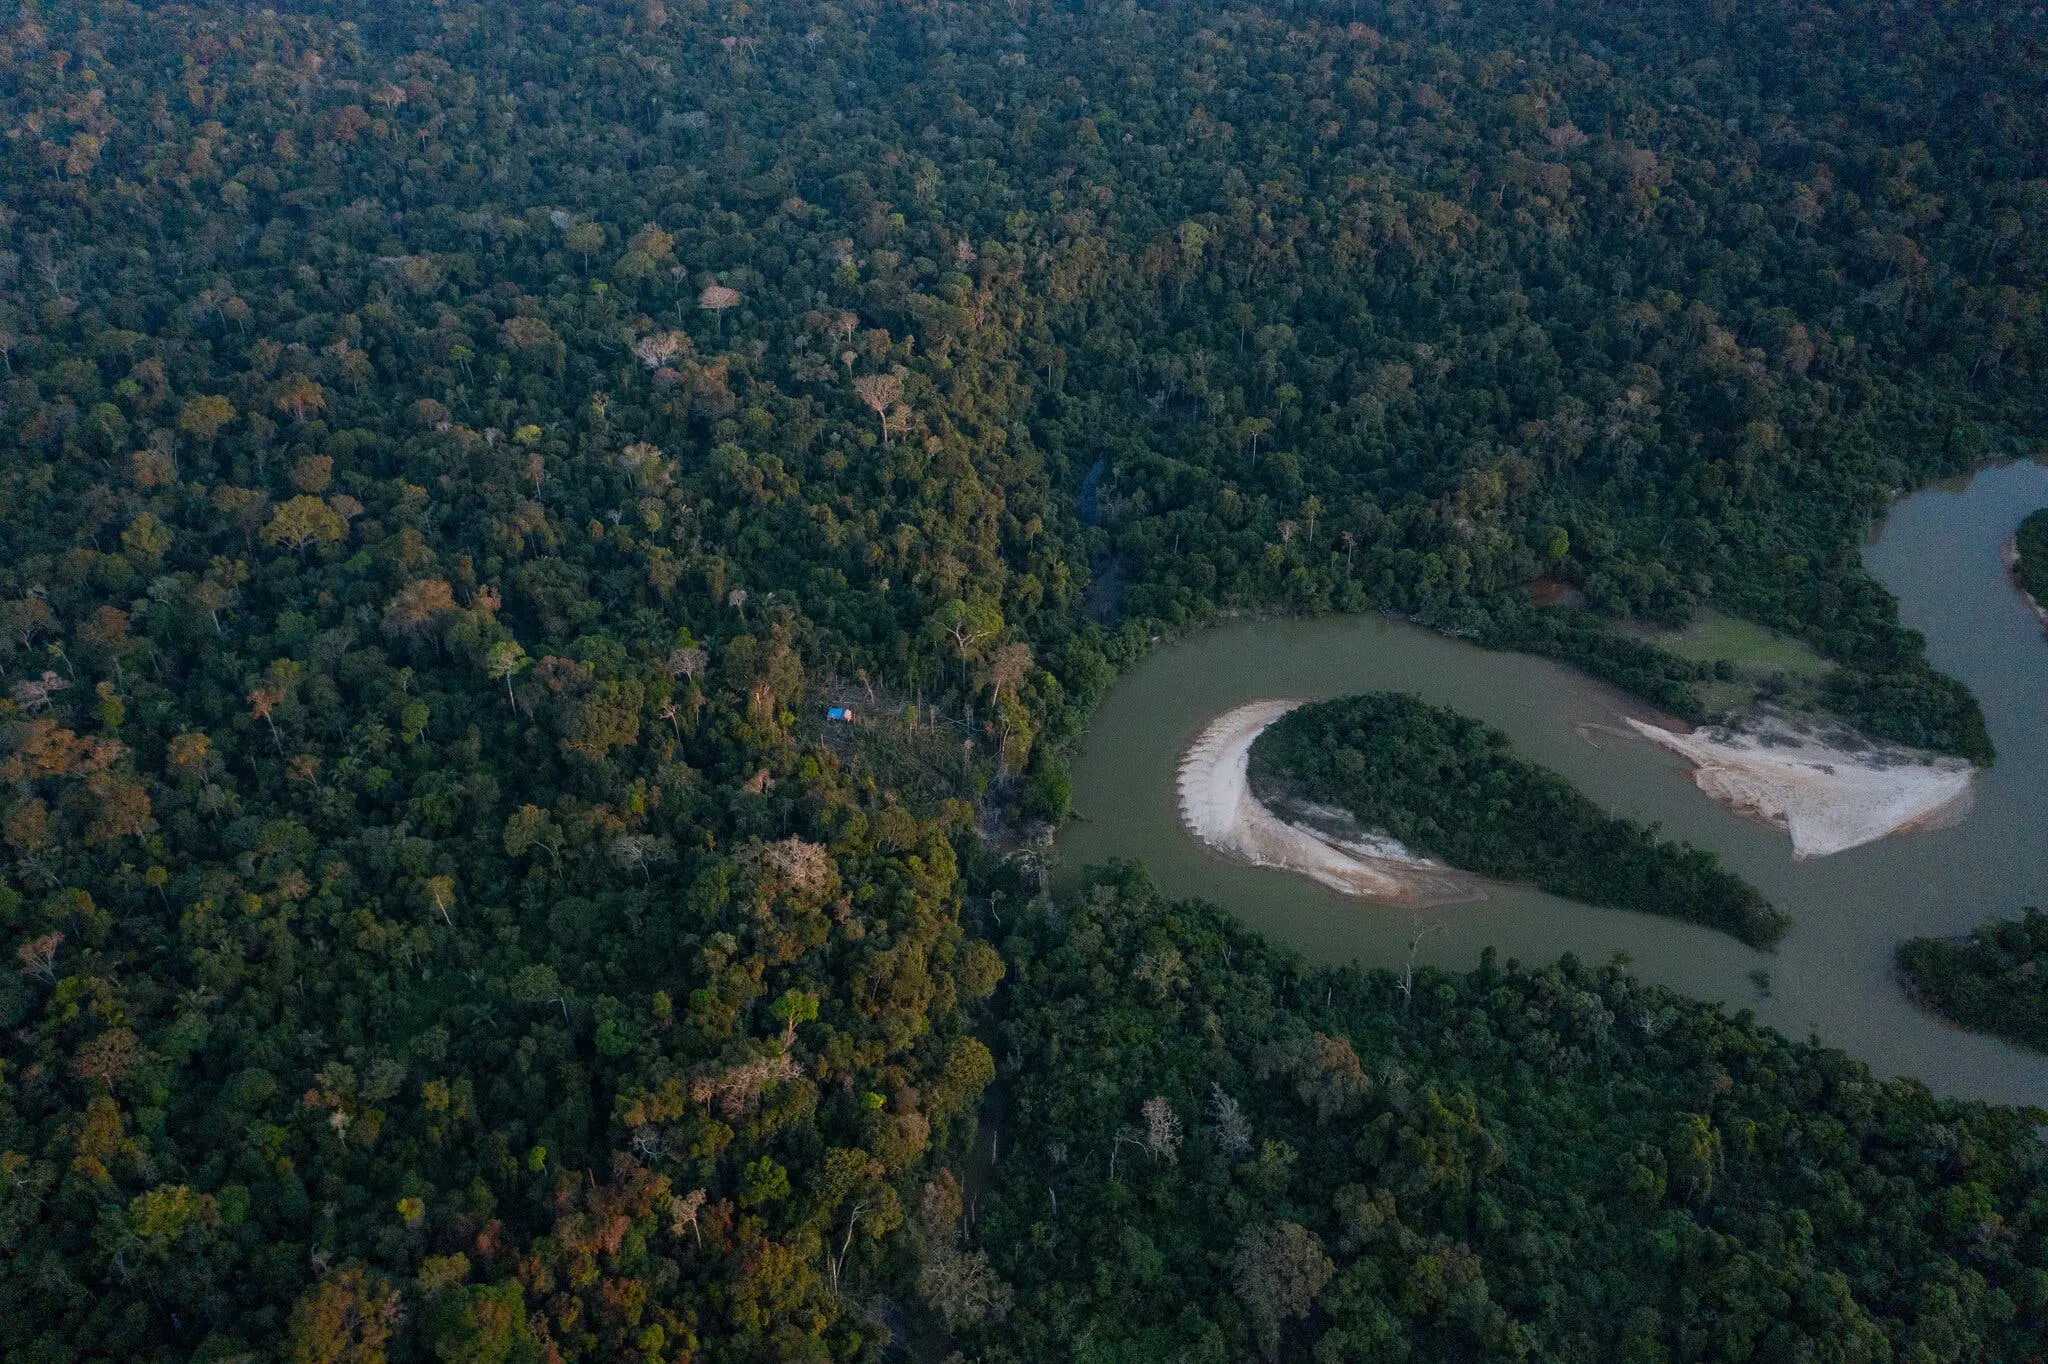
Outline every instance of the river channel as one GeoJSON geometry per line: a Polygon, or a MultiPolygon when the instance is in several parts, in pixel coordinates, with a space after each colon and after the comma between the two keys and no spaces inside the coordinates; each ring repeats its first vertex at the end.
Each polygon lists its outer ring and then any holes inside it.
{"type": "Polygon", "coordinates": [[[1684,760],[1620,731],[1623,716],[1650,716],[1645,704],[1577,671],[1532,657],[1492,652],[1384,618],[1238,619],[1161,646],[1113,687],[1099,707],[1073,767],[1075,819],[1058,836],[1061,876],[1116,856],[1143,861],[1166,894],[1210,899],[1312,960],[1398,967],[1419,934],[1418,960],[1465,970],[1488,945],[1531,966],[1571,952],[1591,962],[1626,952],[1638,976],[1754,1015],[1785,1033],[1841,1047],[1882,1075],[1915,1074],[1941,1095],[2048,1106],[2048,1058],[1949,1026],[1910,1005],[1892,975],[1893,948],[1902,937],[1960,935],[1988,917],[2048,903],[2048,643],[2001,567],[1999,549],[2026,513],[2048,503],[2048,466],[2022,461],[1920,492],[1896,504],[1864,561],[1900,600],[1903,622],[1924,632],[1933,664],[1967,684],[1981,701],[2000,760],[1978,780],[1974,810],[1953,828],[1885,840],[1825,858],[1794,862],[1788,836],[1730,813],[1692,787],[1684,760]],[[1665,834],[1711,848],[1794,918],[1794,928],[1774,952],[1758,953],[1721,934],[1654,916],[1592,908],[1523,888],[1495,887],[1486,901],[1413,913],[1348,899],[1291,872],[1244,865],[1204,848],[1180,825],[1173,786],[1178,758],[1213,717],[1246,701],[1272,697],[1320,698],[1377,689],[1406,690],[1504,729],[1524,756],[1563,772],[1611,811],[1661,823],[1665,834]]]}

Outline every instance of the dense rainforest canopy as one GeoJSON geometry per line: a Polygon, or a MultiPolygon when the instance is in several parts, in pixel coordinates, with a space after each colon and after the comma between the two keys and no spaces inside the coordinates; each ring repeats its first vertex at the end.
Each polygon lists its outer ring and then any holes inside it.
{"type": "Polygon", "coordinates": [[[1071,903],[1029,914],[1005,944],[1013,1006],[1002,1036],[1019,1060],[1007,1107],[1005,1174],[989,1193],[980,1228],[1016,1298],[1002,1329],[978,1332],[984,1359],[1240,1360],[1262,1353],[1323,1362],[1434,1359],[2037,1359],[2048,1306],[2048,1210],[2033,1114],[1933,1103],[1917,1081],[1878,1082],[1842,1056],[1569,958],[1533,971],[1488,960],[1467,976],[1309,971],[1201,902],[1165,902],[1136,869],[1117,867],[1071,903]]]}
{"type": "MultiPolygon", "coordinates": [[[[1683,714],[1699,669],[1606,628],[1616,614],[1673,622],[1704,601],[1797,634],[1835,661],[1825,700],[1874,733],[1989,759],[1975,703],[1929,667],[1855,549],[1894,492],[2016,445],[2044,403],[2043,18],[2010,6],[1448,3],[931,4],[297,0],[272,6],[23,0],[0,19],[0,919],[15,966],[0,982],[0,1352],[10,1358],[852,1360],[913,1329],[985,1329],[1015,1303],[1017,1354],[1082,1291],[1021,1211],[1033,1190],[949,1182],[997,1064],[1039,1066],[1043,986],[1004,993],[997,947],[1038,882],[991,852],[1018,783],[1056,812],[1059,748],[1150,634],[1231,608],[1393,610],[1478,638],[1569,657],[1683,714]]],[[[1670,1185],[1675,1125],[1642,1135],[1639,1224],[1672,1198],[1669,1253],[1725,1265],[1729,1317],[1847,1322],[1868,1356],[1987,1357],[2040,1323],[2039,1150],[2013,1115],[1945,1104],[1669,1000],[1682,1058],[1631,1050],[1657,1122],[1690,1112],[1749,1170],[1738,1220],[1699,1220],[1707,1153],[1670,1185]]],[[[1564,1301],[1602,1282],[1546,1229],[1604,1216],[1588,1174],[1533,1172],[1521,1187],[1558,1209],[1514,1244],[1556,1273],[1459,1309],[1487,1339],[1571,1351],[1564,1301]]],[[[1344,996],[1378,1093],[1439,1091],[1514,1048],[1463,1021],[1396,1062],[1383,981],[1344,996]]],[[[1271,1170],[1244,1215],[1292,1265],[1346,1233],[1271,1170]]],[[[1434,1223],[1448,1296],[1497,1250],[1478,1197],[1434,1223]]],[[[1643,1351],[1701,1352],[1661,1287],[1617,1284],[1643,1351]]],[[[1250,1339],[1293,1340],[1306,1281],[1263,1270],[1250,1339]]],[[[1172,974],[1115,1005],[1152,1029],[1178,1016],[1172,974]]],[[[1243,971],[1288,1010],[1290,969],[1243,944],[1243,971]]],[[[1519,1023],[1492,976],[1431,984],[1519,1023]]],[[[1457,1123],[1487,1131],[1504,1092],[1474,1083],[1457,1123]]],[[[1126,967],[1071,943],[1091,990],[1126,967]]],[[[1565,970],[1574,1002],[1632,987],[1565,970]]],[[[1343,1302],[1410,1290],[1365,1275],[1343,1302]]]]}
{"type": "Polygon", "coordinates": [[[1497,879],[1532,882],[1542,889],[1586,903],[1661,914],[1716,927],[1760,948],[1777,942],[1790,920],[1709,851],[1659,838],[1654,828],[1608,814],[1563,776],[1517,756],[1507,735],[1475,719],[1402,693],[1380,692],[1299,706],[1263,731],[1252,745],[1247,767],[1252,792],[1270,805],[1329,805],[1347,812],[1361,829],[1390,836],[1413,851],[1497,879]]]}

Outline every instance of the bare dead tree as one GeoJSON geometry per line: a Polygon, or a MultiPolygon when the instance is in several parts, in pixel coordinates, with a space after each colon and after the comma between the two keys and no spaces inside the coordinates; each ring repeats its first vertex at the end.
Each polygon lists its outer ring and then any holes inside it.
{"type": "Polygon", "coordinates": [[[1416,931],[1411,938],[1402,978],[1398,988],[1403,998],[1404,1013],[1412,1006],[1412,992],[1414,971],[1419,947],[1428,935],[1434,932],[1444,931],[1445,925],[1440,921],[1430,921],[1416,916],[1410,920],[1416,931]]]}
{"type": "Polygon", "coordinates": [[[739,292],[727,286],[714,283],[705,287],[698,299],[700,307],[713,313],[718,323],[719,333],[722,337],[722,313],[742,302],[739,292]]]}
{"type": "Polygon", "coordinates": [[[902,383],[900,377],[892,373],[864,375],[854,380],[854,387],[861,398],[877,415],[881,422],[883,441],[887,443],[889,434],[888,411],[902,399],[902,383]]]}

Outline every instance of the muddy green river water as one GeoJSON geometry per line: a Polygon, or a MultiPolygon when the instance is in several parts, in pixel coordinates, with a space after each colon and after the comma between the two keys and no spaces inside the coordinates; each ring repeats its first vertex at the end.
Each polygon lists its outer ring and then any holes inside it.
{"type": "Polygon", "coordinates": [[[1158,648],[1114,687],[1100,706],[1074,765],[1075,819],[1058,836],[1060,876],[1114,856],[1142,860],[1168,895],[1209,898],[1313,960],[1398,966],[1421,931],[1420,960],[1463,969],[1489,944],[1531,966],[1570,951],[1591,962],[1626,952],[1640,977],[1753,1013],[1779,1030],[1844,1048],[1882,1074],[1916,1074],[1943,1095],[2048,1105],[2048,1058],[1951,1027],[1910,1005],[1892,975],[1893,946],[1904,936],[1961,934],[1988,916],[2048,902],[2048,639],[2003,572],[1998,552],[2026,512],[2048,503],[2048,466],[2024,462],[1987,469],[1965,483],[1931,488],[1897,503],[1864,560],[1900,599],[1903,622],[1925,632],[1933,664],[1968,684],[1983,705],[2000,761],[1979,779],[1972,813],[1952,828],[1889,839],[1829,857],[1795,863],[1787,835],[1735,816],[1694,789],[1682,759],[1618,731],[1622,715],[1649,715],[1642,704],[1572,669],[1524,656],[1491,652],[1377,617],[1234,621],[1158,648]],[[1214,716],[1243,702],[1270,697],[1317,698],[1376,689],[1401,689],[1481,718],[1509,732],[1523,755],[1565,773],[1612,811],[1662,823],[1666,835],[1712,848],[1795,918],[1778,950],[1760,954],[1721,934],[1648,915],[1591,908],[1521,888],[1496,888],[1485,902],[1410,912],[1345,898],[1291,872],[1240,864],[1202,846],[1180,825],[1173,782],[1179,756],[1214,716]]]}

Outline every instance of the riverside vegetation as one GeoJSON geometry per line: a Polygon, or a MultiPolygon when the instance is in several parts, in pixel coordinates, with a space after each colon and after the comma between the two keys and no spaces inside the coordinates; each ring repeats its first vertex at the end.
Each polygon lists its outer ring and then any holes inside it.
{"type": "MultiPolygon", "coordinates": [[[[1015,947],[1059,968],[1006,994],[999,948],[1037,884],[1008,874],[977,831],[1014,796],[1060,813],[1059,749],[1153,632],[1243,607],[1395,611],[1467,636],[1570,658],[1685,714],[1702,669],[1609,628],[1617,615],[1674,624],[1703,602],[1784,630],[1833,660],[1823,700],[1874,734],[1988,760],[1975,703],[1932,669],[1856,550],[1886,499],[2042,429],[2042,19],[2023,7],[1324,4],[703,6],[690,0],[242,4],[24,0],[0,18],[0,917],[13,967],[0,981],[0,1353],[11,1359],[872,1360],[890,1330],[953,1328],[991,1358],[1074,1325],[1202,1316],[1211,1255],[1098,1270],[1078,1246],[1181,1247],[1158,1143],[1138,1159],[1055,1054],[1061,1017],[1203,1049],[1173,969],[1126,991],[1137,924],[1177,942],[1144,896],[1063,944],[1041,905],[1015,947]],[[1000,1067],[1045,1115],[981,1187],[950,1182],[1000,1067]],[[1136,1162],[1064,1213],[1035,1209],[1055,1152],[1136,1162]],[[822,723],[823,700],[857,694],[906,736],[899,755],[822,723]],[[1581,589],[1589,610],[1538,610],[1521,588],[1541,575],[1581,589]]],[[[2040,1145],[2019,1115],[1931,1097],[1602,971],[1517,976],[1344,978],[1345,1022],[1386,1126],[1351,1164],[1260,1110],[1241,1201],[1248,1340],[1282,1344],[1342,1315],[1333,1357],[1371,1358],[1382,1313],[1566,1355],[1613,1332],[1568,1304],[1616,1303],[1638,1358],[1793,1339],[1929,1358],[2016,1358],[2040,1328],[2040,1145]],[[1529,1212],[1458,1173],[1525,1121],[1529,1212]],[[1319,1276],[1312,1237],[1345,1256],[1344,1277],[1319,1276]]],[[[1272,1002],[1256,1043],[1338,1030],[1285,961],[1196,911],[1237,994],[1272,1002]]],[[[1210,1099],[1153,1083],[1151,1041],[1124,1054],[1163,1131],[1210,1099]]]]}
{"type": "Polygon", "coordinates": [[[2014,537],[2014,577],[2020,588],[2030,596],[2038,608],[2048,604],[2048,507],[2032,513],[2023,520],[2014,537]]]}
{"type": "Polygon", "coordinates": [[[2040,1050],[2048,1050],[2048,916],[2029,906],[2019,920],[1991,919],[1964,940],[1914,938],[1898,945],[1897,966],[1917,1001],[1959,1024],[2040,1050]]]}
{"type": "Polygon", "coordinates": [[[1756,947],[1770,946],[1790,927],[1785,916],[1705,849],[1659,839],[1654,828],[1606,814],[1565,777],[1515,756],[1507,735],[1482,722],[1402,693],[1379,692],[1298,707],[1267,728],[1252,745],[1248,767],[1253,793],[1269,805],[1319,804],[1344,809],[1365,830],[1387,834],[1414,851],[1442,859],[1454,867],[1505,880],[1529,881],[1552,893],[1597,905],[1663,914],[1721,929],[1756,947]]]}
{"type": "Polygon", "coordinates": [[[1070,903],[1030,913],[1004,945],[1013,1004],[1001,1037],[1019,1059],[1006,1106],[1004,1176],[987,1195],[980,1232],[1016,1300],[1003,1326],[974,1333],[983,1360],[1046,1358],[1373,1361],[1476,1358],[1656,1361],[1716,1357],[2020,1360],[2037,1358],[2048,1294],[2040,1154],[2028,1111],[1936,1103],[1914,1080],[1879,1081],[1835,1050],[1790,1041],[1750,1021],[1568,958],[1533,971],[1488,959],[1472,974],[1308,969],[1201,902],[1165,902],[1137,869],[1118,867],[1070,903]]]}

